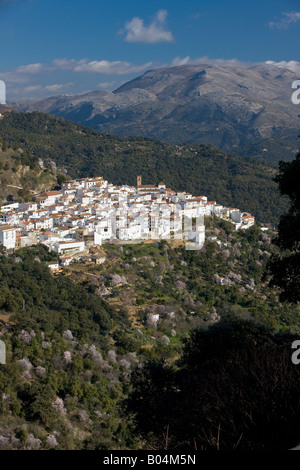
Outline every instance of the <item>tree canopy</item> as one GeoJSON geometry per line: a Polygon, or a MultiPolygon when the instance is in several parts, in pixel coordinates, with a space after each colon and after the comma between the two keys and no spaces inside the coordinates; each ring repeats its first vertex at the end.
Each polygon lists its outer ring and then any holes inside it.
{"type": "Polygon", "coordinates": [[[280,295],[280,300],[295,303],[300,302],[300,186],[299,182],[300,176],[300,151],[292,162],[280,162],[278,174],[275,179],[279,186],[280,194],[289,196],[290,202],[290,206],[287,212],[281,216],[278,228],[278,234],[274,242],[278,247],[280,252],[273,255],[269,264],[269,268],[272,275],[271,285],[279,287],[282,291],[280,295]]]}
{"type": "Polygon", "coordinates": [[[293,337],[289,334],[274,333],[270,327],[251,321],[229,318],[205,330],[194,330],[186,341],[182,356],[175,366],[167,365],[164,361],[146,364],[144,368],[134,371],[132,393],[128,401],[129,410],[135,413],[137,428],[150,448],[163,449],[200,450],[258,450],[287,449],[296,445],[300,438],[300,429],[298,423],[300,415],[299,398],[299,370],[290,359],[290,347],[293,337]]]}

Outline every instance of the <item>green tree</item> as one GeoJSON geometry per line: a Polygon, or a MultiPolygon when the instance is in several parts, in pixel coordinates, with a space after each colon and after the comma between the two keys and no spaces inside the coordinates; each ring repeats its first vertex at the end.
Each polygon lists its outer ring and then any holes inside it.
{"type": "Polygon", "coordinates": [[[27,390],[28,396],[29,405],[26,412],[28,419],[33,421],[38,420],[46,429],[50,429],[56,422],[58,416],[53,404],[55,400],[55,394],[53,390],[49,384],[34,383],[31,388],[27,390]]]}
{"type": "Polygon", "coordinates": [[[275,240],[275,244],[279,247],[280,252],[273,255],[269,262],[268,269],[272,276],[270,285],[279,287],[281,289],[280,300],[295,303],[300,302],[300,186],[299,182],[300,176],[300,151],[292,162],[285,162],[281,161],[279,164],[279,171],[275,179],[278,184],[281,195],[287,195],[290,199],[290,205],[289,210],[285,214],[281,216],[278,228],[278,234],[275,240]]]}
{"type": "Polygon", "coordinates": [[[194,330],[186,341],[181,360],[177,362],[177,370],[163,363],[147,363],[143,369],[137,369],[132,376],[132,390],[128,402],[129,410],[135,414],[137,429],[143,438],[153,448],[192,450],[258,450],[287,449],[297,445],[300,436],[299,377],[299,369],[290,359],[292,341],[295,337],[289,334],[276,334],[270,327],[248,320],[241,320],[228,318],[206,330],[194,330]]]}

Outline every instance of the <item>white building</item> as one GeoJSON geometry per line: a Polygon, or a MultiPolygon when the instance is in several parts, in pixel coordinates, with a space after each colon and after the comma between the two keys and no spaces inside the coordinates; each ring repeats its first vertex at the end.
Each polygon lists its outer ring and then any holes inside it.
{"type": "Polygon", "coordinates": [[[129,240],[140,239],[141,237],[141,225],[140,225],[134,224],[136,225],[130,225],[125,227],[121,227],[117,229],[117,237],[122,240],[129,240]]]}
{"type": "Polygon", "coordinates": [[[59,263],[57,262],[50,262],[52,263],[48,263],[48,267],[52,273],[58,272],[59,270],[59,263]]]}
{"type": "Polygon", "coordinates": [[[43,193],[36,197],[37,201],[40,205],[41,207],[50,206],[56,203],[57,200],[61,197],[62,197],[62,193],[59,191],[49,191],[44,193],[43,193]]]}
{"type": "Polygon", "coordinates": [[[102,237],[100,233],[96,232],[94,232],[94,245],[97,245],[102,246],[102,237]]]}
{"type": "Polygon", "coordinates": [[[10,203],[12,204],[8,204],[1,206],[1,212],[7,212],[18,209],[19,207],[19,203],[10,203]]]}
{"type": "MultiPolygon", "coordinates": [[[[111,240],[117,238],[121,240],[152,239],[185,239],[191,241],[192,249],[200,249],[203,245],[205,238],[204,220],[204,216],[214,215],[229,220],[238,229],[251,227],[254,223],[254,217],[235,208],[225,208],[214,201],[208,201],[206,196],[195,196],[183,191],[176,193],[162,182],[155,186],[154,184],[142,185],[140,177],[136,187],[125,185],[117,187],[100,178],[83,178],[65,183],[59,191],[49,191],[36,196],[36,203],[26,203],[14,206],[10,205],[5,206],[0,216],[0,225],[23,228],[28,232],[39,236],[38,241],[44,243],[59,253],[71,250],[84,250],[84,243],[101,245],[103,240],[111,240]],[[196,227],[192,227],[193,219],[196,219],[196,227]],[[40,233],[43,229],[44,234],[40,233]]],[[[12,237],[9,243],[6,235],[2,234],[3,239],[8,246],[13,247],[14,243],[12,237]]]]}
{"type": "Polygon", "coordinates": [[[0,226],[0,245],[4,246],[7,250],[16,248],[16,234],[18,229],[14,227],[12,227],[8,225],[3,225],[5,226],[0,226]]]}
{"type": "Polygon", "coordinates": [[[62,253],[62,254],[70,252],[80,252],[84,251],[85,247],[84,241],[76,241],[70,240],[72,241],[66,241],[56,242],[53,247],[53,250],[59,254],[62,253]]]}

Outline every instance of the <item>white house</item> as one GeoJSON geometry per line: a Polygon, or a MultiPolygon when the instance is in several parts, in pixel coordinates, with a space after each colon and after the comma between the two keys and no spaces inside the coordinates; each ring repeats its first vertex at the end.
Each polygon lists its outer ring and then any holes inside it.
{"type": "Polygon", "coordinates": [[[18,229],[16,227],[12,227],[8,225],[3,225],[5,226],[0,226],[0,245],[2,245],[7,249],[14,249],[16,246],[16,234],[18,229]]]}
{"type": "Polygon", "coordinates": [[[57,262],[50,262],[52,263],[48,263],[48,267],[52,273],[58,272],[59,270],[59,263],[57,262]]]}
{"type": "Polygon", "coordinates": [[[121,240],[129,240],[140,239],[141,237],[141,225],[130,225],[125,227],[121,227],[117,229],[117,237],[121,240]]]}
{"type": "Polygon", "coordinates": [[[19,208],[19,203],[13,203],[9,204],[6,204],[2,206],[1,207],[1,212],[8,212],[12,210],[15,210],[19,208]]]}
{"type": "Polygon", "coordinates": [[[61,257],[60,260],[62,266],[67,266],[72,262],[73,258],[71,257],[61,257]]]}
{"type": "Polygon", "coordinates": [[[38,210],[38,206],[36,202],[30,202],[26,203],[23,203],[19,205],[19,207],[21,210],[28,211],[36,211],[38,210]]]}
{"type": "Polygon", "coordinates": [[[216,275],[215,278],[215,282],[220,285],[223,285],[224,283],[224,277],[218,276],[220,275],[216,275]]]}
{"type": "Polygon", "coordinates": [[[255,223],[255,219],[251,214],[247,213],[243,213],[242,215],[242,219],[243,225],[241,228],[248,228],[254,225],[255,223]]]}
{"type": "Polygon", "coordinates": [[[199,249],[202,248],[205,242],[205,226],[203,225],[204,226],[200,226],[188,233],[188,239],[196,244],[199,249]]]}
{"type": "Polygon", "coordinates": [[[80,252],[84,251],[85,246],[84,241],[76,241],[70,240],[72,241],[64,241],[56,242],[53,247],[54,251],[58,253],[58,254],[62,253],[75,252],[80,252]]]}
{"type": "Polygon", "coordinates": [[[50,206],[54,204],[62,195],[62,193],[61,191],[57,191],[53,190],[55,191],[50,191],[43,193],[36,197],[37,202],[41,203],[40,204],[40,206],[50,206]]]}
{"type": "Polygon", "coordinates": [[[102,237],[100,233],[96,232],[94,232],[94,245],[97,245],[102,246],[102,237]]]}

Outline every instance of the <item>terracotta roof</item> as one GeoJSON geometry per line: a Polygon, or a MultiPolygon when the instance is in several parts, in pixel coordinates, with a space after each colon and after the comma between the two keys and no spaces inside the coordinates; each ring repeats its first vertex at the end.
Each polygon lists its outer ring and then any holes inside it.
{"type": "Polygon", "coordinates": [[[0,229],[1,231],[12,230],[16,228],[8,225],[3,225],[5,226],[0,226],[0,229]]]}
{"type": "Polygon", "coordinates": [[[62,195],[60,191],[50,191],[43,193],[38,196],[40,196],[45,197],[57,195],[62,195]]]}

